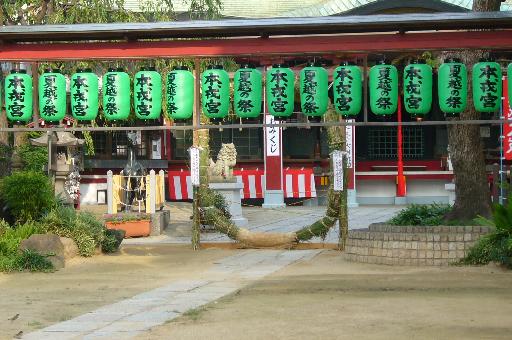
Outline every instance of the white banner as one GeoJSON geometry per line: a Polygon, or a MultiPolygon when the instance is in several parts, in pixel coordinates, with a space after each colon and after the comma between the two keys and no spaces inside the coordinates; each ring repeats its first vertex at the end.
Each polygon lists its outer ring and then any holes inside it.
{"type": "Polygon", "coordinates": [[[334,191],[342,191],[344,186],[343,160],[343,153],[340,151],[335,151],[331,153],[332,162],[333,166],[333,187],[334,191]]]}
{"type": "MultiPolygon", "coordinates": [[[[266,127],[265,130],[266,131],[265,135],[266,141],[265,139],[266,149],[266,156],[280,156],[280,127],[266,127]]],[[[265,120],[266,124],[271,124],[280,123],[275,121],[273,116],[269,115],[265,115],[265,120]]]]}
{"type": "MultiPolygon", "coordinates": [[[[352,168],[353,166],[353,136],[354,126],[348,125],[346,125],[346,142],[347,162],[347,168],[352,168]]],[[[350,120],[346,120],[347,123],[351,123],[355,121],[352,119],[350,120]]]]}
{"type": "Polygon", "coordinates": [[[191,184],[194,186],[199,186],[200,184],[200,159],[199,161],[200,156],[200,152],[199,148],[195,147],[191,147],[190,149],[189,147],[190,159],[190,164],[191,184]]]}

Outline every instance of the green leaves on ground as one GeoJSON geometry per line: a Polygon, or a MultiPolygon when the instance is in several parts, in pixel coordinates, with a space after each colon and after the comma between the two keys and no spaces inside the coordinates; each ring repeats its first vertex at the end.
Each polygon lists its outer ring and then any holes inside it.
{"type": "Polygon", "coordinates": [[[448,205],[435,203],[426,205],[412,204],[399,212],[388,222],[393,225],[404,226],[434,226],[443,224],[443,218],[446,213],[450,211],[451,207],[448,205]]]}

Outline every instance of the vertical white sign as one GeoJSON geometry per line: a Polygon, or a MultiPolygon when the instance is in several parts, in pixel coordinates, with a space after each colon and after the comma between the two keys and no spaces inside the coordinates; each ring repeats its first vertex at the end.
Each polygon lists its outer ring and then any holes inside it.
{"type": "MultiPolygon", "coordinates": [[[[266,156],[280,156],[280,128],[275,126],[272,127],[266,127],[265,130],[266,131],[265,135],[266,141],[265,139],[266,145],[266,156]]],[[[274,124],[279,123],[274,120],[274,117],[270,115],[266,115],[265,120],[266,124],[274,124]]]]}
{"type": "MultiPolygon", "coordinates": [[[[346,125],[346,142],[347,162],[347,168],[352,168],[353,166],[353,134],[354,126],[350,125],[346,125]]],[[[345,121],[348,123],[352,123],[355,121],[352,119],[345,121]]]]}
{"type": "Polygon", "coordinates": [[[189,147],[190,159],[191,184],[194,186],[199,186],[200,184],[200,173],[199,169],[200,165],[199,156],[200,151],[199,148],[195,147],[191,147],[190,149],[189,147]]]}
{"type": "Polygon", "coordinates": [[[340,151],[335,151],[331,153],[331,154],[333,166],[333,187],[334,191],[342,191],[344,186],[343,159],[343,153],[340,151]]]}

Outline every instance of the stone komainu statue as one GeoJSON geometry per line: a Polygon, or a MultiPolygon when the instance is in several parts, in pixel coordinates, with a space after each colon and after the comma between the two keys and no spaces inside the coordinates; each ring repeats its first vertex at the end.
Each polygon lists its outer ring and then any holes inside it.
{"type": "Polygon", "coordinates": [[[236,164],[236,160],[237,154],[236,149],[233,143],[227,144],[222,144],[221,148],[217,156],[217,160],[215,163],[211,158],[210,160],[209,173],[211,181],[233,181],[236,179],[233,175],[233,168],[236,164]]]}

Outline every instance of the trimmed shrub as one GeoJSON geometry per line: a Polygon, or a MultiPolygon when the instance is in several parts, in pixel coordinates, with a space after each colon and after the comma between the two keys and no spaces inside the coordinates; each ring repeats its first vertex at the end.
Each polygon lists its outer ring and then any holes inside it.
{"type": "Polygon", "coordinates": [[[105,237],[101,244],[101,246],[102,252],[107,253],[112,253],[117,252],[125,236],[125,232],[124,230],[112,229],[107,229],[105,232],[105,237]]]}
{"type": "Polygon", "coordinates": [[[46,147],[34,146],[27,142],[26,144],[23,144],[17,147],[16,151],[20,158],[24,166],[24,170],[43,173],[45,167],[48,163],[48,152],[46,147]]]}
{"type": "Polygon", "coordinates": [[[3,220],[0,220],[0,224],[4,230],[0,237],[0,256],[9,256],[16,253],[18,249],[20,242],[34,234],[41,232],[42,228],[38,223],[32,222],[28,222],[22,225],[18,225],[13,228],[5,225],[3,220]]]}
{"type": "Polygon", "coordinates": [[[443,224],[443,218],[446,213],[450,211],[451,207],[448,205],[438,204],[423,205],[413,204],[402,210],[390,220],[387,222],[393,225],[404,226],[434,226],[443,224]]]}
{"type": "Polygon", "coordinates": [[[41,224],[45,232],[55,234],[64,237],[68,237],[74,240],[79,250],[80,256],[92,256],[96,248],[100,246],[105,236],[105,228],[102,222],[95,218],[92,214],[84,212],[76,212],[74,208],[70,207],[56,207],[41,219],[41,224]]]}
{"type": "Polygon", "coordinates": [[[49,210],[55,205],[55,200],[53,188],[49,178],[44,175],[44,174],[32,171],[20,171],[4,178],[0,185],[0,195],[18,222],[23,223],[30,220],[36,220],[49,210]]]}

